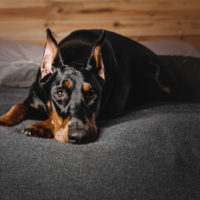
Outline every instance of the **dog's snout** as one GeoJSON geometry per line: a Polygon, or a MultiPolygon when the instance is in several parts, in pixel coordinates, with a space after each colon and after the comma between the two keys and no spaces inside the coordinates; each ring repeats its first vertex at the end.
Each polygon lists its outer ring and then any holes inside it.
{"type": "Polygon", "coordinates": [[[76,118],[72,118],[70,121],[69,125],[69,129],[76,129],[84,126],[82,121],[76,118]]]}
{"type": "Polygon", "coordinates": [[[89,138],[89,134],[86,130],[82,129],[81,130],[75,129],[71,129],[73,130],[69,130],[68,135],[69,142],[73,144],[80,144],[87,143],[87,142],[89,138]]]}

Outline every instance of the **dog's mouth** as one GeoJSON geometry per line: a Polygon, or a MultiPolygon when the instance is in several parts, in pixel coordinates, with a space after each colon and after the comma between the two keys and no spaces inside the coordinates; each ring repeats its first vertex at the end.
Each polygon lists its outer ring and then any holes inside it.
{"type": "Polygon", "coordinates": [[[68,142],[74,144],[86,144],[94,141],[97,137],[97,127],[95,122],[95,124],[90,121],[86,121],[86,124],[83,126],[79,126],[71,127],[69,124],[69,129],[67,134],[68,138],[68,142]]]}
{"type": "Polygon", "coordinates": [[[57,111],[52,111],[50,115],[51,125],[52,123],[53,128],[53,132],[55,140],[62,142],[76,144],[84,144],[92,142],[96,140],[97,136],[97,130],[95,113],[94,113],[89,117],[85,115],[84,120],[82,120],[79,118],[72,116],[67,116],[64,118],[60,117],[57,111]]]}
{"type": "Polygon", "coordinates": [[[68,142],[74,144],[86,144],[94,141],[97,137],[97,128],[96,124],[95,115],[93,114],[91,118],[86,117],[85,119],[85,123],[83,124],[80,120],[75,118],[75,120],[74,122],[72,117],[72,121],[69,123],[68,138],[68,142]]]}
{"type": "Polygon", "coordinates": [[[61,128],[56,132],[55,137],[56,140],[59,141],[67,143],[76,144],[87,144],[94,141],[97,138],[93,136],[98,134],[94,133],[92,133],[87,130],[88,129],[83,128],[79,128],[79,127],[71,129],[67,128],[61,128]]]}

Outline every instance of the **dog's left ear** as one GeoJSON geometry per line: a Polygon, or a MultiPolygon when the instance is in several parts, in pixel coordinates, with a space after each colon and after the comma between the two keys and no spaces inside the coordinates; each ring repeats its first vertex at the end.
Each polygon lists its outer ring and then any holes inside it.
{"type": "Polygon", "coordinates": [[[87,64],[90,65],[91,65],[92,60],[96,61],[95,62],[95,66],[99,76],[103,79],[105,80],[105,74],[104,65],[102,57],[101,50],[105,41],[105,31],[103,30],[100,36],[97,40],[94,46],[93,47],[88,60],[87,64]]]}
{"type": "Polygon", "coordinates": [[[41,66],[41,78],[42,78],[51,73],[53,73],[54,68],[53,65],[54,60],[58,54],[58,47],[57,43],[52,34],[50,29],[48,29],[46,30],[47,34],[47,40],[46,44],[42,61],[41,66]]]}

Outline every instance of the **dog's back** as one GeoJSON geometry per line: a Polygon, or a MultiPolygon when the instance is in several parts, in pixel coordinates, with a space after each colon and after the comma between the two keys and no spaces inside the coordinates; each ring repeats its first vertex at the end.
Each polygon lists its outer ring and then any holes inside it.
{"type": "MultiPolygon", "coordinates": [[[[139,43],[121,35],[109,31],[105,31],[106,37],[106,41],[102,49],[102,54],[105,67],[106,82],[104,87],[102,105],[101,110],[103,114],[103,118],[106,116],[113,116],[115,112],[117,115],[126,109],[130,108],[138,104],[159,101],[163,101],[200,102],[200,59],[196,58],[165,56],[159,56],[157,55],[149,49],[139,43]]],[[[77,55],[79,55],[79,62],[83,63],[89,53],[91,47],[100,34],[102,30],[79,30],[73,32],[65,38],[58,44],[63,54],[68,55],[68,61],[70,62],[77,61],[77,55]]]]}
{"type": "Polygon", "coordinates": [[[161,71],[160,75],[162,80],[164,80],[171,90],[171,98],[173,101],[186,102],[192,102],[190,103],[200,102],[200,59],[198,58],[191,57],[177,56],[160,56],[160,58],[162,62],[161,67],[161,71]]]}

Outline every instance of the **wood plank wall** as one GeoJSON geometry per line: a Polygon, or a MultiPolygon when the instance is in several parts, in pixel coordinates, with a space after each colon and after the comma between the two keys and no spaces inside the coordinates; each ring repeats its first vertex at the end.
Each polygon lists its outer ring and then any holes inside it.
{"type": "Polygon", "coordinates": [[[173,39],[186,41],[199,47],[200,47],[200,0],[0,0],[0,39],[26,41],[44,45],[45,39],[45,31],[46,27],[50,27],[59,41],[70,32],[76,29],[98,28],[107,29],[123,34],[136,40],[150,40],[173,39]]]}

